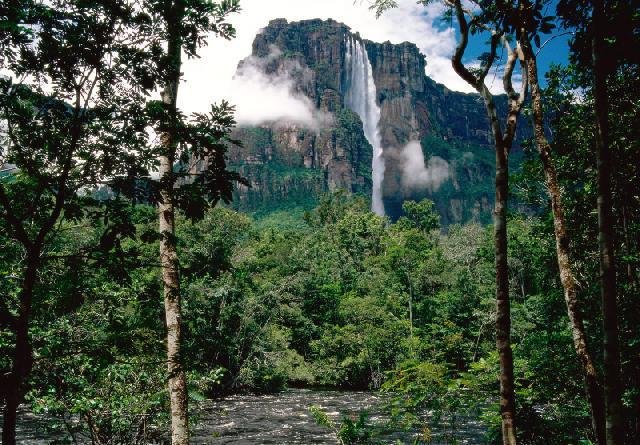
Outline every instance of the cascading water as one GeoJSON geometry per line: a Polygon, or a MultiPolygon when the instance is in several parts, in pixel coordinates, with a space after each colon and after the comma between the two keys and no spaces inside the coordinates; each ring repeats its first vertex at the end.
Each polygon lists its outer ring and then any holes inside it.
{"type": "Polygon", "coordinates": [[[382,196],[382,185],[385,167],[382,155],[383,151],[378,126],[380,118],[380,109],[376,100],[377,93],[373,77],[372,68],[365,48],[361,41],[351,36],[345,37],[346,55],[345,65],[346,69],[346,80],[345,101],[347,106],[358,115],[363,123],[365,136],[373,148],[372,171],[372,211],[379,215],[384,215],[385,211],[382,196]]]}

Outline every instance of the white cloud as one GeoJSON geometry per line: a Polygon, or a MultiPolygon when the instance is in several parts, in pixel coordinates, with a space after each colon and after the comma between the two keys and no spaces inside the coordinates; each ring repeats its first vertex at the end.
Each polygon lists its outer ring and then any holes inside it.
{"type": "Polygon", "coordinates": [[[437,4],[426,7],[416,4],[416,0],[398,0],[399,7],[387,12],[379,20],[368,8],[369,0],[241,0],[242,12],[232,17],[231,21],[237,29],[237,37],[229,41],[213,37],[209,39],[209,46],[201,49],[201,58],[187,61],[184,67],[185,84],[180,93],[181,105],[188,111],[206,111],[210,103],[231,98],[229,93],[233,91],[233,78],[239,61],[251,54],[251,44],[256,34],[273,18],[285,18],[289,21],[318,18],[323,19],[331,18],[344,23],[364,38],[379,42],[390,41],[397,44],[406,41],[414,42],[427,57],[427,74],[435,80],[454,90],[467,92],[472,90],[451,68],[450,56],[455,48],[455,31],[449,28],[440,29],[436,22],[441,11],[437,4]]]}
{"type": "MultiPolygon", "coordinates": [[[[503,84],[504,69],[505,67],[502,60],[498,60],[494,68],[492,68],[485,79],[485,83],[493,95],[505,94],[505,90],[503,84]]],[[[522,74],[518,63],[516,66],[512,74],[512,86],[516,92],[520,92],[522,87],[522,74]]]]}
{"type": "Polygon", "coordinates": [[[274,46],[266,58],[250,57],[244,59],[227,91],[229,100],[236,106],[236,119],[239,125],[245,125],[254,126],[266,123],[289,124],[296,124],[313,129],[317,129],[330,122],[331,116],[319,111],[307,96],[296,91],[293,76],[297,75],[303,79],[312,75],[307,68],[302,67],[297,61],[286,60],[281,63],[276,73],[266,74],[265,70],[268,63],[280,55],[280,50],[274,46]]]}
{"type": "Polygon", "coordinates": [[[402,181],[404,185],[410,188],[425,187],[432,191],[436,191],[444,181],[448,180],[449,174],[449,165],[447,161],[437,156],[432,156],[426,164],[420,143],[417,141],[411,141],[401,150],[402,162],[402,181]]]}

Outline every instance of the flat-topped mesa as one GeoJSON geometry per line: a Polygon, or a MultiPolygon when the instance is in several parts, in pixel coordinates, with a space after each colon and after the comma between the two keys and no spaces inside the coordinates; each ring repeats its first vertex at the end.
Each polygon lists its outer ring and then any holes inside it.
{"type": "Polygon", "coordinates": [[[267,75],[278,76],[285,74],[293,84],[292,92],[303,94],[320,112],[332,115],[332,122],[326,122],[318,129],[280,122],[262,125],[258,128],[240,128],[238,137],[245,142],[243,149],[231,151],[231,161],[241,167],[241,173],[249,178],[253,187],[238,194],[237,198],[240,209],[253,210],[268,201],[286,201],[304,205],[315,203],[321,194],[338,188],[371,196],[371,178],[372,148],[365,135],[361,119],[345,105],[346,77],[345,61],[346,53],[345,38],[353,35],[347,26],[332,20],[312,20],[290,23],[283,19],[275,19],[254,38],[252,55],[239,63],[239,71],[246,64],[258,65],[267,75]]]}
{"type": "Polygon", "coordinates": [[[365,138],[372,147],[371,179],[372,210],[377,214],[384,215],[384,205],[382,199],[382,187],[384,172],[384,163],[379,129],[380,117],[379,100],[371,66],[365,44],[358,34],[353,34],[347,26],[332,20],[326,21],[314,20],[292,23],[279,19],[274,21],[254,40],[252,57],[268,60],[266,71],[271,74],[286,71],[295,81],[295,91],[302,93],[312,100],[321,111],[335,113],[347,108],[356,113],[361,120],[365,138]]]}
{"type": "Polygon", "coordinates": [[[322,193],[339,188],[372,196],[373,151],[378,144],[383,151],[384,175],[380,192],[386,213],[393,217],[400,215],[403,200],[428,197],[434,200],[446,223],[475,219],[489,221],[492,197],[489,191],[491,166],[470,164],[472,153],[462,154],[457,147],[469,145],[490,148],[491,141],[484,106],[477,95],[453,92],[425,76],[426,58],[413,43],[378,43],[363,39],[347,26],[334,20],[315,19],[292,22],[275,18],[254,39],[251,56],[240,63],[239,67],[260,60],[259,68],[269,77],[287,75],[293,92],[307,98],[317,111],[334,117],[317,128],[280,122],[264,123],[257,127],[243,127],[237,133],[245,148],[231,152],[231,160],[252,183],[253,188],[240,190],[236,197],[238,208],[251,211],[286,201],[288,206],[302,205],[310,207],[322,193]],[[431,155],[445,156],[451,172],[444,183],[446,193],[407,178],[405,146],[411,141],[421,141],[427,164],[431,155]],[[365,48],[363,65],[371,68],[373,100],[353,101],[353,59],[354,43],[365,48]],[[361,105],[379,108],[378,139],[374,137],[361,105]],[[472,197],[464,190],[466,183],[477,195],[472,197]],[[446,146],[451,159],[442,154],[442,146],[446,146]],[[429,147],[435,140],[438,150],[429,147]]]}
{"type": "MultiPolygon", "coordinates": [[[[407,143],[409,136],[419,137],[420,124],[411,105],[412,99],[426,92],[425,59],[415,44],[405,42],[400,44],[378,43],[362,39],[358,33],[353,33],[349,27],[333,20],[324,20],[315,19],[289,23],[284,19],[274,19],[255,37],[253,44],[252,56],[264,58],[273,54],[274,48],[278,48],[285,59],[296,60],[316,73],[314,88],[301,88],[319,107],[323,90],[330,89],[346,95],[345,77],[347,73],[345,62],[347,37],[364,42],[372,68],[377,91],[377,101],[382,110],[383,122],[383,146],[407,143]]],[[[268,68],[274,71],[277,69],[275,64],[268,68]]]]}

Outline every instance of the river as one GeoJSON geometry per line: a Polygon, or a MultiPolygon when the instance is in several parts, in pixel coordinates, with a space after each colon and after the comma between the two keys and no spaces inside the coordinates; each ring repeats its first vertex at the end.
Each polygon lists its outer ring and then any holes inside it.
{"type": "MultiPolygon", "coordinates": [[[[329,391],[298,389],[293,389],[271,395],[232,395],[222,399],[205,401],[199,411],[198,418],[191,440],[191,445],[251,445],[268,444],[291,445],[338,444],[337,440],[332,432],[324,427],[317,425],[309,411],[310,406],[317,405],[333,419],[338,420],[343,416],[357,416],[360,411],[365,410],[370,413],[369,420],[374,423],[384,422],[381,405],[384,403],[379,394],[365,391],[329,391]]],[[[41,445],[50,444],[54,438],[41,433],[42,419],[22,412],[18,430],[19,443],[26,445],[41,445]]],[[[482,428],[474,422],[468,421],[459,425],[456,444],[482,445],[482,428]]],[[[407,439],[409,435],[395,433],[384,436],[375,443],[394,444],[397,438],[407,439]]],[[[432,445],[440,445],[447,444],[440,434],[434,434],[432,445]]],[[[408,440],[404,443],[412,443],[408,440]]]]}

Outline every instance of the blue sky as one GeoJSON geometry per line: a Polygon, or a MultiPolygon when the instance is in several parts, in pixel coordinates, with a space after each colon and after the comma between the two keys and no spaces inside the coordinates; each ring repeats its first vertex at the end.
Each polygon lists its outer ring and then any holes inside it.
{"type": "MultiPolygon", "coordinates": [[[[546,35],[541,35],[541,48],[538,53],[537,58],[540,75],[540,81],[542,85],[546,85],[546,81],[543,74],[548,71],[553,64],[567,65],[568,61],[570,35],[565,33],[557,23],[557,27],[552,34],[546,35]]],[[[469,56],[464,62],[470,62],[478,57],[478,55],[486,51],[488,47],[485,43],[489,36],[485,35],[484,37],[475,36],[470,38],[467,52],[469,56]]],[[[546,15],[554,15],[557,2],[553,1],[542,14],[546,15]]],[[[439,26],[443,28],[449,27],[449,23],[443,23],[439,26]]],[[[538,51],[538,47],[533,49],[538,51]]]]}

